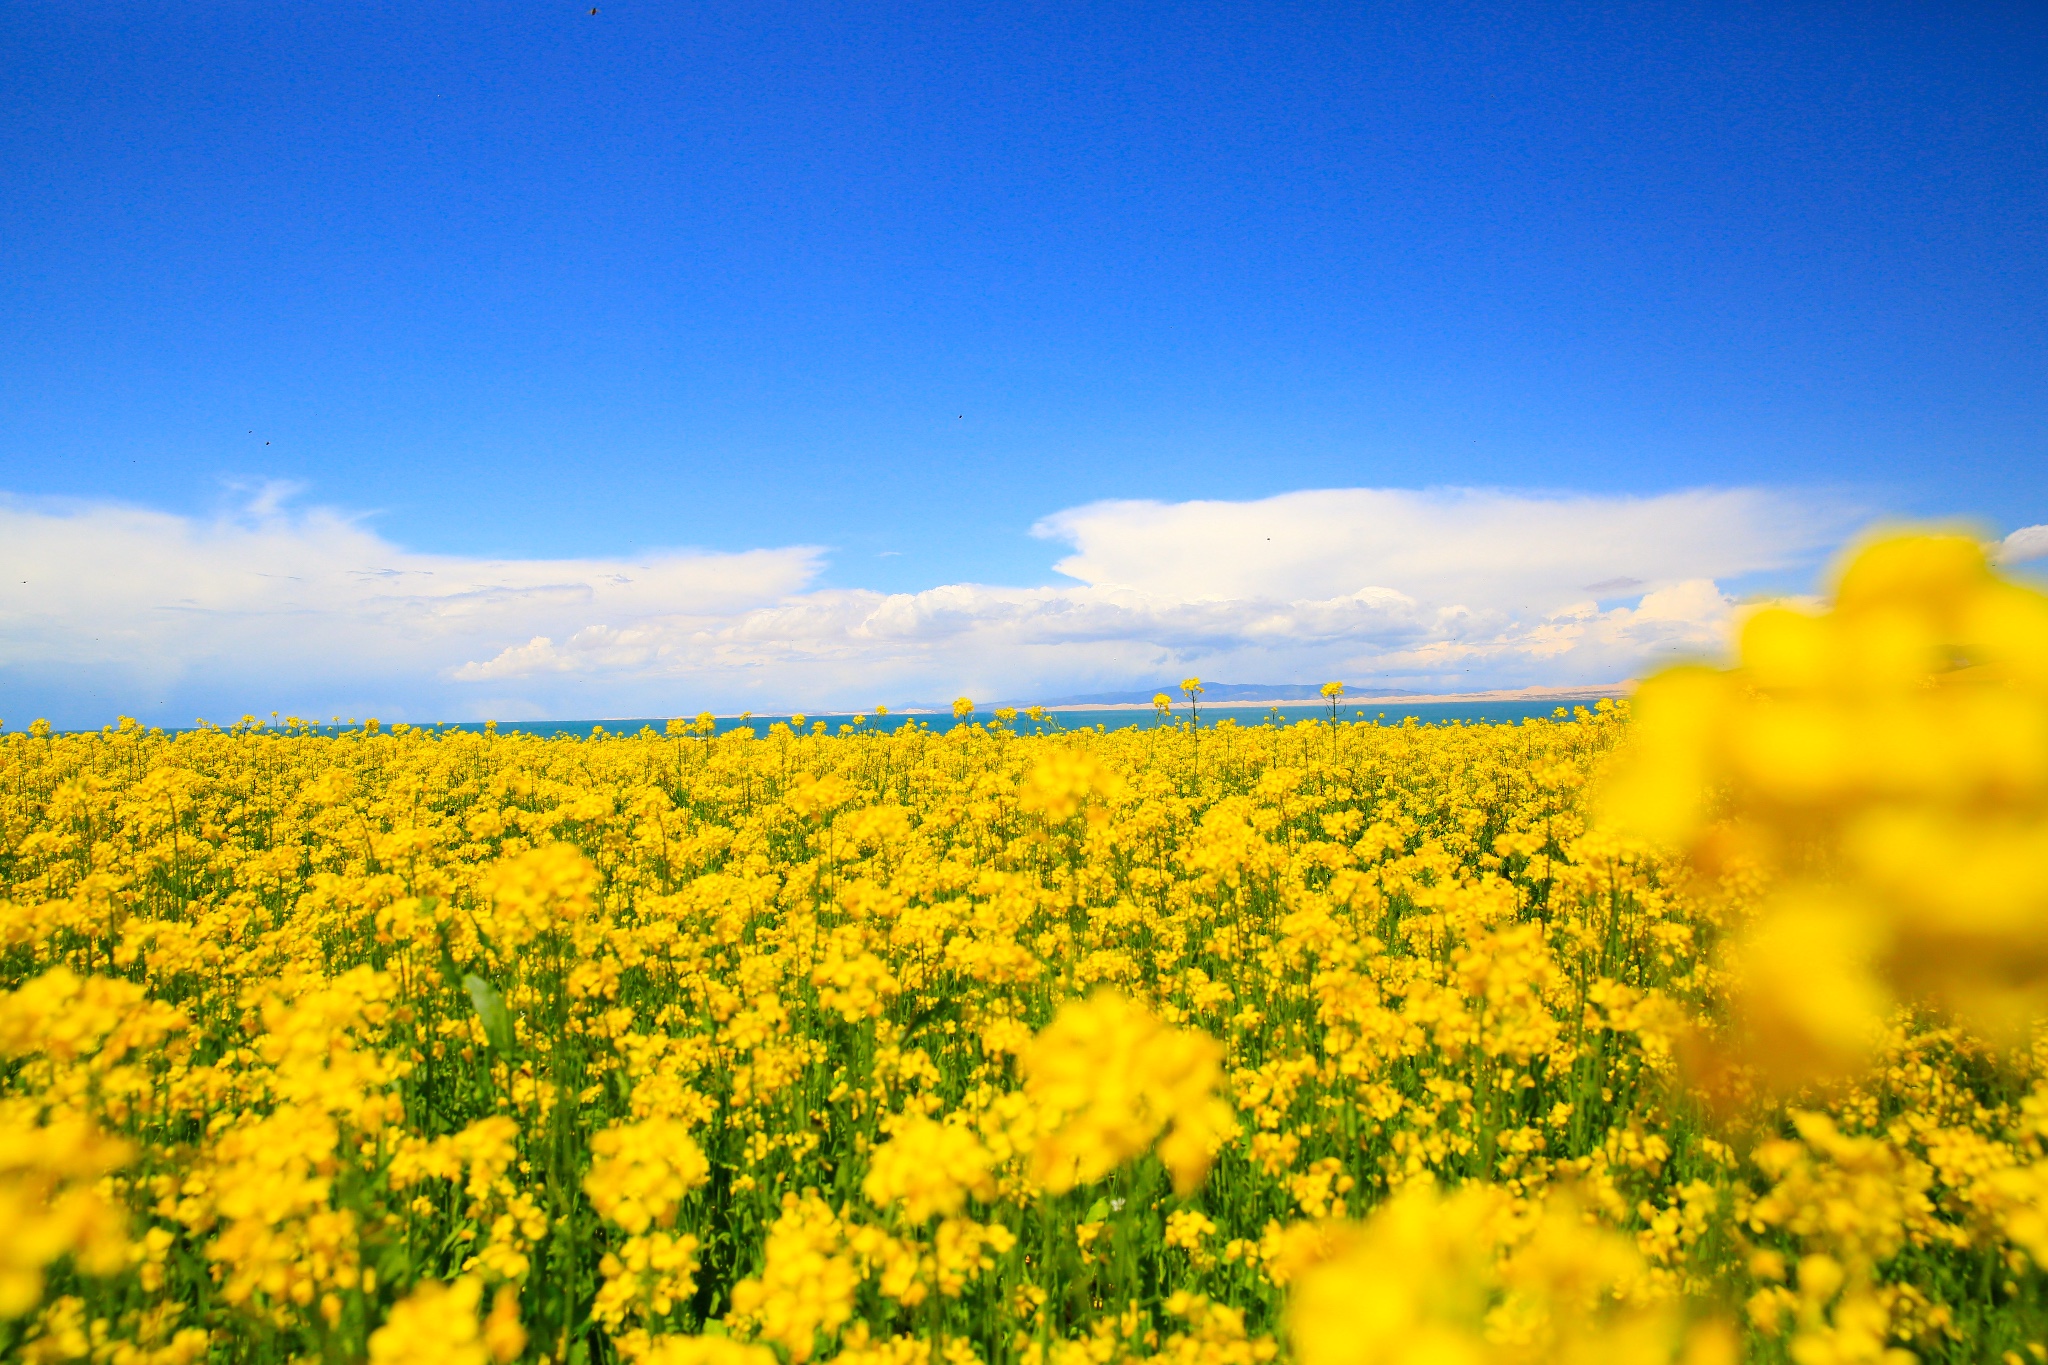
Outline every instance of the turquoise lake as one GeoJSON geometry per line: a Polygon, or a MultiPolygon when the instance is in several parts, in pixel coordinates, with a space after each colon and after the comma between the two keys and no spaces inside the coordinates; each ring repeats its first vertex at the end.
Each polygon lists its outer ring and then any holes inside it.
{"type": "MultiPolygon", "coordinates": [[[[1340,720],[1398,725],[1411,718],[1420,724],[1512,723],[1551,717],[1560,703],[1549,701],[1415,703],[1400,705],[1364,700],[1338,708],[1340,720]]],[[[1162,724],[1156,712],[1148,710],[1046,710],[1044,724],[1034,723],[1020,712],[1014,728],[1024,734],[1091,729],[1153,728],[1162,724]]],[[[585,738],[599,730],[611,735],[632,735],[647,726],[661,732],[668,718],[630,718],[603,720],[497,722],[497,732],[585,738]]],[[[1301,703],[1268,708],[1203,706],[1200,719],[1204,729],[1226,719],[1240,726],[1328,719],[1326,704],[1301,703]]],[[[860,729],[892,732],[908,723],[944,733],[959,724],[951,714],[870,714],[856,727],[852,713],[807,713],[806,727],[824,721],[829,733],[860,729]]],[[[749,725],[762,734],[770,724],[791,722],[792,715],[764,715],[718,719],[717,734],[749,725]]],[[[484,722],[463,722],[415,727],[439,731],[483,732],[484,722]]],[[[994,719],[990,711],[977,711],[966,723],[979,724],[994,719]]],[[[1170,724],[1186,721],[1186,705],[1175,705],[1170,724]]],[[[354,727],[321,726],[318,731],[332,733],[354,727]]],[[[1592,706],[1590,702],[1564,703],[1568,715],[1577,706],[1592,706]]]]}

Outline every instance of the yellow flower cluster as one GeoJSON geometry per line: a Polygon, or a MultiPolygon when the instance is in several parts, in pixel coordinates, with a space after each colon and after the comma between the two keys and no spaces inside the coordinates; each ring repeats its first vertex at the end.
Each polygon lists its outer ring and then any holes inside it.
{"type": "Polygon", "coordinates": [[[1729,955],[1738,1010],[1749,1034],[1749,1059],[1782,1086],[1854,1072],[1866,1063],[1890,1012],[1902,1003],[1934,1003],[1997,1042],[2019,1042],[2048,1010],[2048,595],[1994,574],[1978,541],[1965,536],[1898,535],[1870,544],[1843,566],[1826,607],[1761,609],[1744,624],[1737,667],[1673,669],[1644,685],[1636,702],[1634,759],[1607,797],[1617,819],[1688,852],[1705,873],[1725,879],[1755,905],[1729,955]]]}
{"type": "Polygon", "coordinates": [[[166,735],[129,722],[99,734],[0,733],[0,1358],[165,1365],[211,1360],[631,1361],[660,1365],[1053,1365],[1431,1362],[2029,1361],[2048,1357],[2048,1034],[2042,1034],[2044,746],[2039,598],[1995,576],[1966,544],[1918,541],[1875,547],[1823,608],[1759,613],[1737,667],[1654,679],[1640,698],[1514,726],[1211,722],[1072,732],[1005,709],[950,730],[815,722],[718,733],[705,719],[576,740],[373,726],[335,736],[288,722],[166,735]]]}
{"type": "Polygon", "coordinates": [[[853,1315],[855,1294],[862,1278],[846,1245],[846,1230],[840,1219],[813,1194],[783,1196],[781,1214],[767,1231],[762,1272],[733,1286],[732,1307],[749,1328],[768,1341],[780,1345],[792,1361],[804,1362],[815,1353],[819,1334],[835,1334],[853,1315]]]}
{"type": "Polygon", "coordinates": [[[526,1347],[526,1334],[517,1317],[516,1298],[507,1290],[501,1290],[484,1322],[478,1323],[478,1311],[482,1296],[481,1282],[466,1276],[450,1284],[427,1282],[392,1307],[386,1321],[369,1336],[368,1355],[371,1365],[500,1365],[518,1358],[526,1347]]]}
{"type": "Polygon", "coordinates": [[[129,1250],[125,1211],[102,1193],[97,1180],[125,1163],[129,1152],[126,1144],[103,1135],[81,1116],[66,1113],[47,1123],[32,1104],[11,1098],[0,1102],[0,1230],[0,1319],[19,1317],[35,1308],[42,1297],[45,1268],[67,1256],[88,1274],[108,1274],[122,1265],[129,1250]]]}
{"type": "MultiPolygon", "coordinates": [[[[1680,1357],[1683,1323],[1668,1295],[1659,1292],[1641,1255],[1631,1241],[1584,1218],[1569,1197],[1560,1197],[1532,1220],[1521,1219],[1496,1186],[1470,1185],[1447,1197],[1428,1184],[1415,1184],[1396,1194],[1361,1226],[1332,1229],[1306,1253],[1309,1265],[1297,1272],[1290,1310],[1290,1337],[1301,1365],[1486,1365],[1490,1362],[1564,1365],[1664,1365],[1680,1357]]],[[[1696,1336],[1682,1357],[1689,1362],[1733,1359],[1725,1338],[1710,1328],[1696,1336]]]]}
{"type": "Polygon", "coordinates": [[[596,1212],[634,1234],[645,1233],[651,1225],[671,1226],[682,1197],[705,1183],[710,1167],[686,1125],[670,1119],[657,1118],[608,1128],[591,1137],[589,1147],[593,1162],[582,1183],[596,1212]]]}
{"type": "Polygon", "coordinates": [[[935,1215],[957,1215],[969,1194],[985,1200],[996,1196],[991,1154],[971,1129],[940,1123],[919,1115],[906,1116],[888,1139],[874,1150],[862,1190],[881,1209],[900,1204],[909,1221],[922,1224],[935,1215]]]}
{"type": "Polygon", "coordinates": [[[1043,1117],[1046,1130],[1033,1148],[1032,1176],[1053,1194],[1096,1181],[1159,1142],[1159,1153],[1179,1194],[1189,1194],[1205,1178],[1216,1153],[1235,1128],[1235,1115],[1220,1093],[1223,1049],[1214,1039],[1196,1031],[1165,1026],[1148,1011],[1115,992],[1099,992],[1085,1001],[1069,1002],[1019,1056],[1025,1094],[1043,1117]]]}

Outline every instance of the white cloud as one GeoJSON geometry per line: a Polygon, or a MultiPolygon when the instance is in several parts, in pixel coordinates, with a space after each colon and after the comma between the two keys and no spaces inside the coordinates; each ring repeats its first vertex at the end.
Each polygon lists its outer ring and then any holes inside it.
{"type": "Polygon", "coordinates": [[[675,551],[623,559],[503,560],[408,552],[335,511],[286,511],[287,488],[264,487],[240,515],[207,522],[114,504],[0,501],[0,698],[57,712],[56,692],[105,694],[98,711],[142,710],[141,693],[226,714],[303,702],[392,716],[665,714],[713,708],[850,705],[969,694],[1001,698],[1140,683],[1193,671],[1217,679],[1285,682],[1341,676],[1359,686],[1473,687],[1615,680],[1662,654],[1711,651],[1726,631],[1729,579],[1806,562],[1847,529],[1841,512],[1758,490],[1698,491],[1643,498],[1356,489],[1295,493],[1252,502],[1101,502],[1050,516],[1034,530],[1071,548],[1055,567],[1071,581],[1029,588],[954,582],[907,594],[815,587],[824,553],[806,546],[727,554],[675,551]]]}
{"type": "Polygon", "coordinates": [[[2048,557],[2048,524],[2038,524],[2018,529],[2008,535],[1994,547],[1994,556],[1999,562],[2011,564],[2031,561],[2048,557]]]}
{"type": "Polygon", "coordinates": [[[435,680],[466,660],[539,632],[572,635],[595,623],[694,613],[715,620],[799,592],[815,578],[822,552],[806,547],[719,554],[677,551],[620,559],[524,560],[421,554],[394,546],[354,519],[325,509],[289,514],[280,505],[290,490],[267,486],[240,513],[207,522],[119,504],[0,499],[0,663],[9,693],[67,690],[66,679],[92,678],[117,710],[129,695],[234,698],[233,705],[270,706],[310,696],[362,703],[436,696],[435,680]]]}
{"type": "Polygon", "coordinates": [[[1075,551],[1056,567],[1087,584],[1121,586],[1194,600],[1247,598],[1317,599],[1384,585],[1420,599],[1505,609],[1538,607],[1564,594],[1625,594],[1701,576],[1727,577],[1775,567],[1842,527],[1839,511],[1822,512],[1794,498],[1752,489],[1690,491],[1645,498],[1528,495],[1490,490],[1338,489],[1292,493],[1252,502],[1104,502],[1062,512],[1039,523],[1037,533],[1072,543],[1075,551]]]}

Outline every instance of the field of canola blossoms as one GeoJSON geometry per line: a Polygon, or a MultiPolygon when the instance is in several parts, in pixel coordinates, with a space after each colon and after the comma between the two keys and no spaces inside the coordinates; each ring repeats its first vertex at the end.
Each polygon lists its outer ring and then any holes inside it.
{"type": "Polygon", "coordinates": [[[1881,543],[1849,569],[1826,613],[1766,612],[1749,626],[1738,671],[1678,670],[1624,705],[1521,726],[1231,725],[1020,737],[1003,718],[946,733],[662,733],[555,740],[366,727],[337,739],[275,728],[0,737],[0,1356],[22,1360],[805,1363],[1249,1364],[2042,1360],[2048,1331],[2048,1044],[2034,1028],[2048,962],[2048,600],[1996,578],[1970,541],[1881,543]]]}

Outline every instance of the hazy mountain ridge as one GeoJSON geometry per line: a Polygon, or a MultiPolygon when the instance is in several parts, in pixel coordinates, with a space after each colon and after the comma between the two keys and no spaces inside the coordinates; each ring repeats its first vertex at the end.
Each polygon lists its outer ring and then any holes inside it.
{"type": "MultiPolygon", "coordinates": [[[[1205,702],[1242,701],[1321,701],[1321,684],[1241,684],[1204,682],[1199,700],[1205,702]]],[[[1176,681],[1141,690],[1065,696],[1036,703],[1051,708],[1071,706],[1150,704],[1155,694],[1164,693],[1177,705],[1185,701],[1176,681]]],[[[1358,698],[1401,695],[1395,688],[1355,689],[1346,687],[1346,698],[1358,698]]]]}

